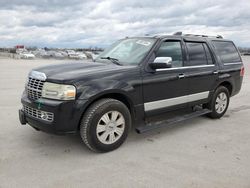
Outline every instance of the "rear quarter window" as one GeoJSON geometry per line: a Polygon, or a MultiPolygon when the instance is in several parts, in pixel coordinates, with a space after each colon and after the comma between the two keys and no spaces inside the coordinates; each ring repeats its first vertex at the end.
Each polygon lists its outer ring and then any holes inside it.
{"type": "Polygon", "coordinates": [[[216,50],[216,51],[220,58],[223,63],[231,63],[240,62],[241,60],[240,56],[233,42],[227,41],[214,41],[212,42],[216,50]]]}

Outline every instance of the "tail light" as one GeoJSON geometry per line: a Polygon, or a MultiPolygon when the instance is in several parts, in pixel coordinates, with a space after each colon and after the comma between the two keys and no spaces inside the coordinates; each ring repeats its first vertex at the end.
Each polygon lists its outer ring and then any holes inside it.
{"type": "Polygon", "coordinates": [[[240,76],[244,77],[242,76],[244,76],[244,72],[245,72],[244,66],[242,66],[240,72],[240,76]]]}

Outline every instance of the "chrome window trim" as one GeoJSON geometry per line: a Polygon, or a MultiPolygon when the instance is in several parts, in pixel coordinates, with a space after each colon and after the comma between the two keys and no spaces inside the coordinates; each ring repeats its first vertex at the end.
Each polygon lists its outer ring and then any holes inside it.
{"type": "Polygon", "coordinates": [[[224,63],[225,66],[231,65],[235,65],[242,64],[242,62],[235,62],[233,63],[224,63]]]}
{"type": "Polygon", "coordinates": [[[185,69],[198,68],[213,67],[216,65],[214,64],[210,64],[212,65],[204,65],[190,66],[177,67],[171,68],[160,69],[156,69],[156,71],[161,71],[170,70],[174,70],[185,69]]]}
{"type": "Polygon", "coordinates": [[[205,92],[196,93],[194,94],[184,95],[184,96],[167,99],[160,100],[144,103],[144,107],[145,111],[149,111],[163,108],[177,105],[186,103],[200,100],[208,98],[209,94],[209,91],[205,91],[205,92]]]}

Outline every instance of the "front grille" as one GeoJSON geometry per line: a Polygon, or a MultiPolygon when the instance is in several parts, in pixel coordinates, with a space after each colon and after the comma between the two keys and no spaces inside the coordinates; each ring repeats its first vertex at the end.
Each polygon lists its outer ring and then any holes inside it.
{"type": "Polygon", "coordinates": [[[47,112],[43,111],[33,108],[32,108],[28,106],[24,105],[23,108],[25,114],[34,118],[40,119],[45,121],[52,122],[53,122],[54,118],[54,114],[50,112],[47,112]]]}
{"type": "Polygon", "coordinates": [[[41,98],[42,93],[42,89],[45,81],[29,77],[28,79],[27,88],[27,93],[29,98],[35,100],[39,99],[40,98],[41,98]]]}

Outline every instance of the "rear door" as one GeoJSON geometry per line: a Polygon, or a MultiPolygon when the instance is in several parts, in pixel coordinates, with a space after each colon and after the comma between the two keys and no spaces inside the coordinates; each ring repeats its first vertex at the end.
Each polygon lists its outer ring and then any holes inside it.
{"type": "Polygon", "coordinates": [[[185,42],[185,43],[187,54],[187,60],[184,65],[186,67],[185,72],[185,76],[188,82],[189,93],[189,97],[190,105],[198,104],[207,102],[210,93],[214,88],[218,79],[218,68],[215,62],[214,58],[209,47],[206,42],[188,41],[185,42]]]}

